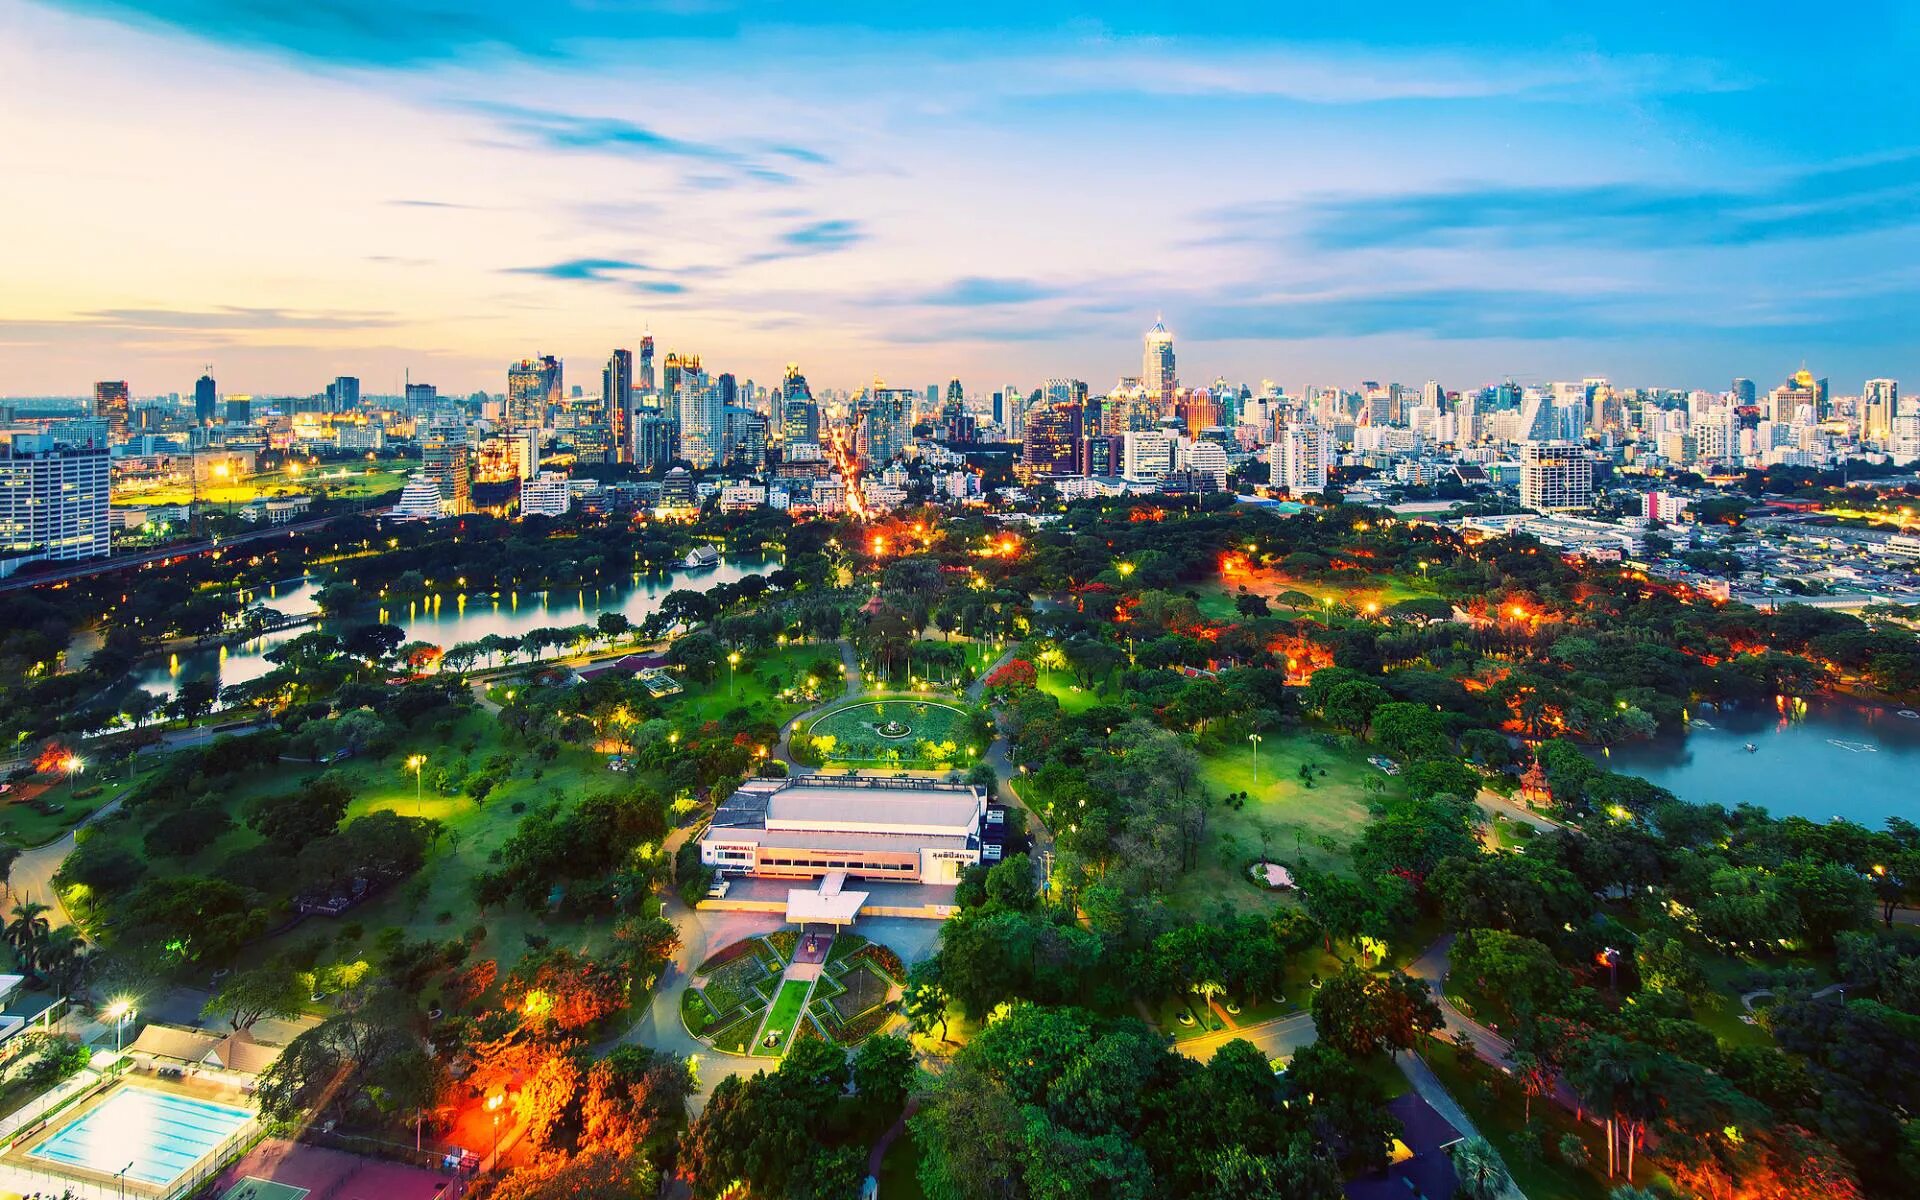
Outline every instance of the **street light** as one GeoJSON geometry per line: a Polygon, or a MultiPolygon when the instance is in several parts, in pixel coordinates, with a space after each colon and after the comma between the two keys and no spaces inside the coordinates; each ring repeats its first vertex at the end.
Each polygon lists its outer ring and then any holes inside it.
{"type": "Polygon", "coordinates": [[[131,999],[119,998],[110,1004],[104,1013],[114,1024],[116,1032],[116,1059],[122,1051],[122,1037],[125,1024],[137,1014],[131,999]]]}
{"type": "Polygon", "coordinates": [[[504,1095],[500,1093],[495,1093],[486,1100],[485,1107],[491,1116],[491,1121],[493,1137],[493,1145],[491,1157],[497,1165],[499,1127],[501,1119],[500,1110],[504,1102],[504,1095]]]}
{"type": "Polygon", "coordinates": [[[68,754],[61,762],[61,767],[66,774],[71,796],[75,787],[73,780],[77,774],[84,772],[86,765],[85,761],[79,756],[75,754],[68,754]]]}
{"type": "Polygon", "coordinates": [[[1249,735],[1249,740],[1252,745],[1251,758],[1252,756],[1253,778],[1254,787],[1258,787],[1258,759],[1257,755],[1259,743],[1264,739],[1256,732],[1249,735]]]}
{"type": "Polygon", "coordinates": [[[740,660],[740,655],[738,651],[733,651],[728,654],[729,676],[729,697],[735,693],[735,670],[740,660]]]}
{"type": "Polygon", "coordinates": [[[416,817],[420,814],[422,805],[421,790],[421,779],[424,766],[428,760],[424,754],[415,754],[410,756],[405,760],[405,764],[408,769],[412,770],[416,777],[416,817]]]}

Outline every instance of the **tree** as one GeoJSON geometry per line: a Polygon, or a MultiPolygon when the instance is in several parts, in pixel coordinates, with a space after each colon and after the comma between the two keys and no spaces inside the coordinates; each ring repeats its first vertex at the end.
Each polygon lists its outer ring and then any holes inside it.
{"type": "Polygon", "coordinates": [[[1378,1049],[1386,1034],[1383,1016],[1378,1005],[1370,977],[1349,963],[1343,970],[1325,981],[1312,997],[1311,1009],[1320,1041],[1352,1058],[1364,1057],[1378,1049]]]}
{"type": "Polygon", "coordinates": [[[204,1005],[201,1014],[204,1019],[223,1019],[236,1031],[249,1029],[265,1016],[290,1019],[302,1013],[306,990],[299,973],[287,966],[276,963],[234,973],[204,1005]]]}
{"type": "Polygon", "coordinates": [[[296,1037],[259,1078],[258,1093],[262,1114],[273,1120],[292,1121],[311,1115],[313,1119],[380,1124],[419,1110],[432,1100],[436,1081],[435,1061],[407,1028],[408,1013],[389,997],[380,997],[358,1008],[339,1012],[296,1037]]]}
{"type": "Polygon", "coordinates": [[[330,772],[312,780],[297,792],[265,797],[256,806],[247,823],[271,845],[284,853],[294,853],[312,841],[334,834],[352,798],[351,790],[340,777],[330,772]]]}
{"type": "Polygon", "coordinates": [[[1451,1152],[1460,1194],[1468,1200],[1498,1200],[1511,1185],[1511,1178],[1497,1152],[1484,1137],[1471,1137],[1457,1144],[1451,1152]]]}
{"type": "Polygon", "coordinates": [[[909,970],[902,1001],[904,1013],[913,1032],[924,1036],[938,1026],[942,1043],[947,1040],[947,1013],[953,998],[942,983],[940,958],[936,956],[915,964],[909,970]]]}
{"type": "Polygon", "coordinates": [[[12,919],[8,921],[0,935],[15,951],[24,967],[32,972],[40,962],[41,948],[51,929],[51,924],[47,914],[52,910],[47,904],[26,900],[14,906],[12,919]]]}
{"type": "Polygon", "coordinates": [[[553,1152],[526,1166],[515,1168],[490,1181],[485,1179],[476,1181],[473,1200],[628,1200],[653,1194],[659,1186],[657,1171],[627,1148],[594,1147],[575,1155],[553,1152]]]}
{"type": "Polygon", "coordinates": [[[851,1079],[856,1093],[878,1113],[891,1114],[899,1111],[905,1103],[915,1070],[913,1052],[906,1039],[895,1036],[875,1036],[867,1039],[854,1054],[851,1079]]]}

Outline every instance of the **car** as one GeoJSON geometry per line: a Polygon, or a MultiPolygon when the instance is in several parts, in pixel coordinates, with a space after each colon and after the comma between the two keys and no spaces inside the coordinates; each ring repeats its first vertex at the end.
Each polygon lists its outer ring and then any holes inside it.
{"type": "Polygon", "coordinates": [[[722,875],[717,874],[707,890],[707,898],[718,899],[725,897],[730,888],[730,882],[722,875]]]}

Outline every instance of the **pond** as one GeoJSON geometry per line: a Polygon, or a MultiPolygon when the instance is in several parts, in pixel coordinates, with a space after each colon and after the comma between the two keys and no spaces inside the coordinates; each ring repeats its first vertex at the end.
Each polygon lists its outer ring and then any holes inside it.
{"type": "MultiPolygon", "coordinates": [[[[442,594],[381,612],[381,618],[403,628],[408,640],[421,640],[445,648],[491,635],[521,636],[538,627],[563,627],[594,622],[602,612],[621,612],[637,626],[675,589],[706,590],[722,582],[733,583],[750,574],[767,572],[779,566],[779,559],[745,557],[724,559],[714,568],[641,577],[637,582],[566,591],[504,592],[495,597],[442,594]]],[[[213,677],[223,688],[262,676],[274,667],[263,655],[313,627],[279,631],[240,643],[202,649],[150,661],[135,672],[135,683],[151,692],[170,697],[187,678],[213,677]]],[[[314,613],[316,582],[310,577],[264,588],[253,600],[286,615],[302,616],[314,613]]]]}
{"type": "Polygon", "coordinates": [[[1766,706],[1728,707],[1700,706],[1687,736],[1617,747],[1601,761],[1613,770],[1641,776],[1688,801],[1732,806],[1745,802],[1764,807],[1776,816],[1798,815],[1822,822],[1838,816],[1877,829],[1890,816],[1920,821],[1920,792],[1914,785],[1920,766],[1920,716],[1902,717],[1898,709],[1827,699],[1800,700],[1788,697],[1766,706]]]}

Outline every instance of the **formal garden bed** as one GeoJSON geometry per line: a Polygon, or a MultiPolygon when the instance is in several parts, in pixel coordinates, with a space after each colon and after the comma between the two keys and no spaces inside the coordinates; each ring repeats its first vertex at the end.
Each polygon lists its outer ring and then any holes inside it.
{"type": "Polygon", "coordinates": [[[743,1054],[779,988],[787,960],[777,948],[778,934],[744,939],[715,951],[696,969],[692,983],[682,995],[680,1006],[682,1020],[689,1033],[724,1050],[741,1044],[743,1054]]]}
{"type": "Polygon", "coordinates": [[[910,697],[853,703],[815,719],[804,733],[792,739],[796,757],[809,764],[964,766],[976,760],[989,735],[981,715],[955,704],[910,697]]]}

